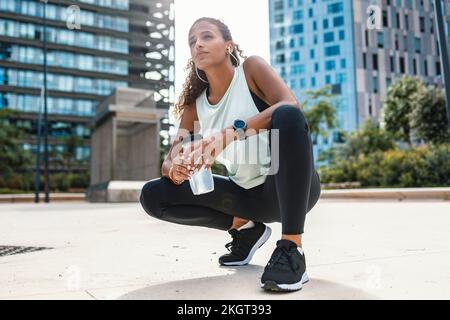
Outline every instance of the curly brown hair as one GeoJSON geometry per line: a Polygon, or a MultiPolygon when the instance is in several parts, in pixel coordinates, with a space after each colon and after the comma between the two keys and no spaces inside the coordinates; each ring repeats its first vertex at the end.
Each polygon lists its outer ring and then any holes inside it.
{"type": "MultiPolygon", "coordinates": [[[[192,104],[209,85],[210,84],[204,82],[199,79],[195,70],[196,68],[194,61],[190,58],[187,65],[184,70],[189,72],[180,95],[178,101],[174,106],[173,113],[176,119],[180,119],[185,108],[192,104]]],[[[217,26],[222,35],[223,39],[227,41],[233,40],[228,26],[220,20],[209,17],[202,17],[195,21],[192,26],[201,21],[206,21],[217,26]]],[[[248,56],[243,55],[243,51],[239,47],[239,45],[235,44],[230,58],[231,63],[236,67],[241,64],[238,54],[245,60],[248,56]]],[[[202,79],[206,79],[206,73],[202,70],[198,69],[197,71],[202,79]]]]}

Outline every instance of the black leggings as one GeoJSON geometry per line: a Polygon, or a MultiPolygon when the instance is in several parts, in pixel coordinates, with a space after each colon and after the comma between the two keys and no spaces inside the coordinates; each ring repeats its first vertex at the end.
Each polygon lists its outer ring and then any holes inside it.
{"type": "Polygon", "coordinates": [[[234,216],[245,219],[266,223],[282,222],[282,234],[303,234],[306,215],[318,201],[321,191],[319,175],[314,167],[311,137],[305,116],[300,109],[291,105],[281,105],[272,114],[271,129],[279,129],[279,168],[275,174],[267,175],[264,183],[250,189],[246,189],[233,182],[230,178],[214,174],[214,191],[199,195],[193,195],[187,180],[180,185],[176,185],[167,177],[162,177],[151,180],[145,184],[141,192],[140,201],[144,209],[149,215],[162,220],[180,224],[213,228],[223,230],[227,230],[231,227],[234,216]]]}

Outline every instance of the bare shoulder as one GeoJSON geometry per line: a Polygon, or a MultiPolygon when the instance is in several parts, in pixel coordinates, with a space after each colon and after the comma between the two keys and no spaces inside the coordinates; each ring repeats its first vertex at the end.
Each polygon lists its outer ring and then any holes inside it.
{"type": "Polygon", "coordinates": [[[251,79],[253,83],[260,93],[268,103],[272,105],[282,101],[297,103],[295,96],[287,86],[282,78],[278,74],[274,68],[263,58],[257,55],[253,55],[244,60],[245,71],[251,79]]]}
{"type": "Polygon", "coordinates": [[[249,74],[253,76],[255,73],[259,68],[271,68],[270,64],[263,58],[257,55],[253,55],[248,57],[247,58],[243,63],[245,70],[249,74]]]}

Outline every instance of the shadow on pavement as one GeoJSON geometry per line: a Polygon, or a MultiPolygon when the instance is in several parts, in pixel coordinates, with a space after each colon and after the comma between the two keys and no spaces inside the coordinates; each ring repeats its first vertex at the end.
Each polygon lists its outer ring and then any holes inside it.
{"type": "Polygon", "coordinates": [[[264,269],[261,265],[250,265],[239,267],[220,267],[221,269],[228,270],[231,274],[225,275],[198,278],[162,283],[133,291],[117,298],[121,300],[169,300],[173,299],[188,300],[204,300],[208,299],[219,300],[225,299],[229,300],[238,299],[281,299],[285,300],[318,299],[378,299],[377,297],[360,289],[347,286],[334,282],[311,277],[309,282],[305,284],[302,290],[296,292],[286,293],[273,293],[263,291],[260,287],[260,279],[264,269]]]}

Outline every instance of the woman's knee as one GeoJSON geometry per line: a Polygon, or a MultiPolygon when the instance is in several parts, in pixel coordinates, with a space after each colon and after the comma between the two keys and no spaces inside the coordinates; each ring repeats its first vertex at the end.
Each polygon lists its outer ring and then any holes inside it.
{"type": "Polygon", "coordinates": [[[280,106],[273,111],[272,116],[272,128],[278,128],[278,129],[291,127],[292,126],[298,126],[304,130],[309,131],[309,129],[306,118],[303,112],[299,107],[290,104],[286,104],[280,106]]]}
{"type": "Polygon", "coordinates": [[[141,191],[140,198],[140,202],[145,211],[151,216],[158,218],[162,217],[161,216],[161,203],[162,199],[161,184],[163,183],[162,178],[159,178],[148,181],[143,187],[141,191]]]}

